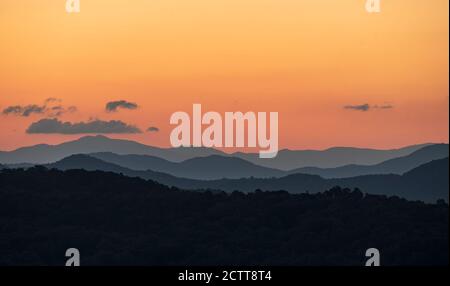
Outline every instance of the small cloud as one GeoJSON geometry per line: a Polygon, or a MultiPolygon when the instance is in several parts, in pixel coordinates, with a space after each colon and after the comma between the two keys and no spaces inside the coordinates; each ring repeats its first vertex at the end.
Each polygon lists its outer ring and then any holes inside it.
{"type": "Polygon", "coordinates": [[[361,111],[365,112],[370,110],[370,105],[368,104],[364,104],[360,105],[350,105],[344,106],[344,109],[359,111],[361,111]]]}
{"type": "Polygon", "coordinates": [[[14,115],[18,116],[27,117],[31,115],[32,114],[41,114],[45,112],[46,108],[45,106],[40,106],[36,105],[32,104],[34,105],[21,106],[17,105],[18,106],[10,106],[4,109],[2,112],[3,115],[14,115]]]}
{"type": "Polygon", "coordinates": [[[153,126],[151,127],[150,127],[146,130],[149,132],[158,132],[161,130],[158,128],[153,126]]]}
{"type": "Polygon", "coordinates": [[[62,102],[62,100],[58,98],[52,97],[48,98],[45,100],[46,105],[48,103],[58,102],[62,102]]]}
{"type": "Polygon", "coordinates": [[[375,106],[375,108],[384,109],[392,109],[395,107],[392,105],[383,105],[381,106],[375,106]]]}
{"type": "Polygon", "coordinates": [[[13,114],[21,114],[22,112],[22,107],[20,106],[10,106],[6,108],[2,111],[2,114],[6,115],[13,114]]]}
{"type": "Polygon", "coordinates": [[[28,116],[33,113],[40,114],[44,113],[46,108],[45,106],[31,105],[27,106],[23,109],[23,116],[27,117],[28,116]]]}
{"type": "Polygon", "coordinates": [[[135,126],[127,124],[121,121],[114,120],[110,121],[95,120],[86,122],[79,122],[75,123],[58,121],[58,119],[43,119],[39,121],[32,123],[26,131],[26,133],[31,134],[93,134],[128,134],[143,133],[140,129],[135,126]]]}
{"type": "Polygon", "coordinates": [[[119,100],[121,101],[116,101],[108,102],[106,105],[106,111],[109,112],[114,112],[119,111],[117,110],[121,108],[124,109],[133,110],[138,108],[138,105],[135,103],[130,102],[123,100],[119,100]]]}
{"type": "Polygon", "coordinates": [[[363,104],[361,105],[350,105],[344,106],[344,109],[359,111],[366,112],[371,110],[372,109],[380,109],[384,110],[389,109],[393,109],[394,107],[394,106],[389,104],[381,105],[375,105],[363,104]]]}
{"type": "Polygon", "coordinates": [[[54,104],[62,101],[61,99],[53,98],[47,98],[43,105],[31,104],[22,106],[20,105],[10,106],[4,109],[2,112],[3,115],[13,115],[17,116],[28,117],[33,114],[44,114],[50,117],[58,117],[66,113],[71,113],[77,111],[77,108],[74,106],[67,107],[67,108],[62,105],[54,105],[54,104]]]}
{"type": "Polygon", "coordinates": [[[67,109],[68,112],[72,113],[77,112],[78,108],[75,106],[69,106],[67,109]]]}

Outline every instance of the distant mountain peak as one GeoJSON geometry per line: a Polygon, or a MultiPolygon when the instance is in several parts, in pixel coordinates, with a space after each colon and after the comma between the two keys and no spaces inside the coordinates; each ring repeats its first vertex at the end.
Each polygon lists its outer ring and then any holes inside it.
{"type": "MultiPolygon", "coordinates": [[[[8,152],[0,152],[0,163],[5,165],[26,163],[33,164],[46,164],[57,161],[74,154],[113,153],[120,155],[143,155],[157,157],[174,163],[178,163],[195,158],[213,156],[221,156],[243,160],[257,166],[271,169],[287,171],[303,167],[334,168],[352,164],[363,165],[374,165],[390,159],[408,155],[428,144],[408,146],[400,149],[390,150],[359,149],[348,147],[336,147],[324,151],[318,150],[281,150],[276,158],[269,160],[261,160],[257,154],[251,153],[239,153],[227,154],[214,148],[194,148],[190,147],[172,148],[164,148],[146,145],[132,140],[116,139],[101,135],[87,135],[78,139],[55,145],[49,145],[43,144],[21,148],[8,152]]],[[[227,160],[221,158],[222,162],[230,162],[231,158],[227,160]]],[[[218,157],[212,157],[211,161],[218,157]]]]}
{"type": "Polygon", "coordinates": [[[72,142],[89,141],[114,141],[115,139],[102,135],[87,135],[89,136],[84,136],[79,138],[78,140],[72,141],[72,142]]]}

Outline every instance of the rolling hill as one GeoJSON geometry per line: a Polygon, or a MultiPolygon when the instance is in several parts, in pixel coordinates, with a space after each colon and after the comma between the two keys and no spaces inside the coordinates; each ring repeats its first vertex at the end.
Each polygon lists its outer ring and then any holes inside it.
{"type": "MultiPolygon", "coordinates": [[[[215,155],[205,156],[189,159],[179,162],[173,162],[154,156],[130,154],[132,155],[122,155],[109,152],[93,153],[88,155],[90,156],[129,169],[143,171],[149,170],[169,174],[178,177],[200,180],[235,179],[252,177],[257,178],[277,178],[296,173],[318,175],[324,178],[343,178],[360,176],[364,175],[387,174],[402,174],[432,160],[444,158],[449,156],[448,144],[437,144],[430,145],[418,150],[407,156],[391,159],[376,165],[350,165],[334,168],[322,168],[308,167],[287,171],[263,167],[241,159],[229,156],[215,155]]],[[[10,164],[3,166],[10,168],[27,168],[33,166],[34,164],[21,163],[23,164],[10,164]]]]}
{"type": "Polygon", "coordinates": [[[98,159],[135,170],[151,170],[165,173],[180,177],[202,180],[209,180],[227,178],[234,179],[238,178],[259,177],[265,178],[268,177],[278,177],[286,175],[284,171],[259,166],[239,158],[221,156],[215,155],[190,159],[177,163],[172,162],[151,156],[135,155],[119,155],[111,153],[96,153],[88,155],[98,159]]]}
{"type": "Polygon", "coordinates": [[[243,159],[256,165],[272,169],[277,169],[287,171],[298,168],[305,167],[332,168],[353,164],[364,165],[371,165],[380,163],[387,160],[408,155],[430,144],[409,146],[404,148],[392,150],[380,150],[353,148],[333,148],[322,151],[298,150],[281,150],[276,158],[270,159],[260,159],[258,154],[244,153],[227,154],[219,150],[208,148],[162,148],[149,146],[132,141],[126,140],[113,139],[103,136],[87,136],[76,140],[56,145],[48,145],[44,144],[20,148],[16,150],[7,152],[0,152],[0,164],[20,164],[24,163],[39,164],[45,164],[54,162],[75,154],[85,154],[107,152],[123,155],[146,155],[156,157],[173,162],[180,162],[194,158],[218,155],[243,159]]]}
{"type": "Polygon", "coordinates": [[[364,165],[349,165],[341,167],[325,169],[310,167],[297,169],[287,172],[275,169],[263,167],[238,158],[215,155],[190,159],[176,163],[165,160],[157,157],[141,155],[119,155],[112,153],[99,153],[89,154],[90,156],[127,168],[135,170],[151,170],[165,173],[180,177],[202,180],[209,180],[226,178],[231,179],[247,178],[251,177],[260,178],[268,178],[281,177],[297,173],[318,175],[324,178],[339,178],[352,177],[364,175],[387,174],[402,174],[421,165],[437,159],[441,159],[449,156],[449,149],[447,144],[437,144],[427,146],[406,156],[392,159],[386,161],[372,166],[364,165]]]}
{"type": "Polygon", "coordinates": [[[22,163],[45,164],[57,161],[74,154],[85,154],[99,152],[110,152],[118,154],[134,154],[156,156],[171,161],[177,162],[192,158],[221,154],[224,154],[218,150],[207,148],[161,148],[149,146],[128,140],[113,139],[101,135],[97,136],[88,136],[72,141],[56,145],[51,145],[43,144],[27,147],[20,148],[13,151],[0,153],[0,163],[5,164],[18,164],[22,163]]]}
{"type": "Polygon", "coordinates": [[[211,181],[206,184],[195,185],[197,188],[201,187],[206,188],[219,189],[229,191],[237,190],[249,192],[258,189],[268,191],[281,190],[285,190],[291,193],[298,193],[309,192],[314,193],[337,186],[349,188],[358,188],[366,193],[392,196],[394,195],[412,200],[420,200],[430,202],[434,202],[438,199],[444,199],[448,201],[449,195],[448,158],[433,161],[418,167],[403,175],[369,175],[338,179],[325,179],[317,175],[299,174],[295,174],[280,178],[266,179],[249,179],[227,180],[228,179],[211,181]]]}
{"type": "Polygon", "coordinates": [[[101,160],[84,154],[77,155],[73,155],[54,163],[43,165],[45,167],[51,169],[66,170],[81,169],[89,171],[101,171],[117,173],[130,177],[138,177],[144,179],[156,181],[169,186],[188,185],[195,181],[176,177],[171,175],[159,172],[155,172],[150,170],[142,171],[133,170],[110,163],[101,160]]]}
{"type": "Polygon", "coordinates": [[[238,157],[251,162],[265,167],[278,169],[288,171],[299,168],[306,167],[329,168],[334,168],[352,164],[361,165],[372,165],[380,163],[390,159],[406,156],[418,150],[432,144],[423,144],[405,147],[400,149],[386,150],[367,149],[347,147],[337,147],[324,150],[280,150],[275,158],[268,160],[261,160],[257,154],[239,153],[232,154],[234,157],[238,157]]]}
{"type": "Polygon", "coordinates": [[[62,171],[37,167],[24,170],[0,170],[0,225],[2,229],[0,243],[0,266],[63,266],[66,260],[64,256],[68,247],[78,247],[81,251],[82,266],[169,266],[202,265],[329,266],[362,266],[367,259],[365,253],[368,247],[375,246],[383,251],[382,266],[448,265],[448,204],[427,204],[390,197],[364,194],[357,190],[335,188],[316,194],[290,194],[286,192],[218,193],[178,190],[154,182],[107,172],[78,170],[62,171]]]}
{"type": "Polygon", "coordinates": [[[300,173],[319,175],[324,178],[341,178],[375,174],[402,174],[411,170],[421,165],[434,160],[445,158],[449,156],[449,148],[448,144],[433,144],[435,145],[430,145],[416,151],[409,155],[402,157],[391,159],[375,165],[349,165],[341,167],[324,169],[311,167],[300,168],[290,171],[291,174],[300,173]]]}
{"type": "Polygon", "coordinates": [[[258,189],[269,191],[285,190],[291,193],[318,192],[337,186],[360,189],[364,192],[372,194],[379,194],[391,196],[396,195],[407,199],[434,202],[439,199],[444,199],[448,201],[449,194],[448,163],[448,158],[433,161],[418,167],[403,175],[370,175],[339,179],[325,179],[317,175],[295,174],[279,178],[255,178],[208,180],[196,180],[177,177],[159,172],[149,171],[135,171],[85,155],[74,155],[53,164],[46,165],[46,167],[64,170],[74,169],[99,170],[120,173],[132,177],[137,177],[153,180],[165,185],[177,187],[188,190],[208,189],[232,192],[236,190],[250,192],[258,189]]]}

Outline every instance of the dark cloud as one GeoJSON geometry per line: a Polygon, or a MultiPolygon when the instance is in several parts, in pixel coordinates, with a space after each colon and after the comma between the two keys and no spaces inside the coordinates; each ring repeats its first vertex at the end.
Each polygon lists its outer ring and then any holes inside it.
{"type": "Polygon", "coordinates": [[[135,103],[130,102],[123,100],[119,100],[121,101],[116,101],[108,102],[106,105],[106,111],[109,112],[115,112],[119,109],[121,108],[126,109],[133,110],[138,108],[138,105],[135,103]]]}
{"type": "Polygon", "coordinates": [[[22,106],[16,105],[18,106],[10,106],[6,108],[2,111],[2,114],[7,115],[14,115],[26,117],[30,116],[32,114],[42,114],[46,111],[46,107],[44,106],[32,105],[22,106]]]}
{"type": "Polygon", "coordinates": [[[29,134],[87,134],[91,133],[100,134],[122,134],[143,133],[140,129],[135,126],[127,124],[121,121],[111,120],[113,121],[103,121],[98,119],[86,122],[80,122],[76,123],[66,122],[59,121],[58,119],[44,119],[31,124],[26,132],[29,134]]]}
{"type": "Polygon", "coordinates": [[[161,130],[158,128],[153,126],[151,127],[150,127],[146,130],[149,132],[158,132],[161,130]]]}
{"type": "Polygon", "coordinates": [[[45,100],[45,103],[60,102],[62,102],[62,100],[58,98],[52,97],[48,98],[45,100]]]}
{"type": "Polygon", "coordinates": [[[2,111],[2,114],[6,115],[11,114],[22,114],[22,107],[20,106],[10,106],[6,108],[2,111]]]}
{"type": "Polygon", "coordinates": [[[375,108],[384,109],[391,109],[395,107],[391,105],[382,105],[380,106],[375,106],[375,108]]]}
{"type": "Polygon", "coordinates": [[[383,105],[376,105],[372,106],[368,104],[363,104],[361,105],[350,105],[344,106],[344,109],[367,112],[371,110],[372,109],[390,109],[394,108],[394,106],[389,104],[383,105]]]}
{"type": "Polygon", "coordinates": [[[23,111],[23,116],[27,116],[26,117],[33,113],[40,114],[44,113],[46,108],[45,106],[31,105],[30,106],[26,106],[23,111]]]}
{"type": "Polygon", "coordinates": [[[343,108],[345,109],[352,110],[361,111],[365,112],[370,110],[370,105],[368,104],[364,104],[360,105],[348,105],[343,108]]]}
{"type": "Polygon", "coordinates": [[[31,104],[22,106],[20,105],[10,106],[4,109],[2,112],[3,115],[13,115],[18,116],[27,117],[33,114],[44,114],[49,117],[58,117],[66,113],[71,113],[77,111],[77,107],[73,106],[66,107],[62,105],[54,105],[62,101],[61,99],[53,98],[47,98],[43,105],[31,104]]]}

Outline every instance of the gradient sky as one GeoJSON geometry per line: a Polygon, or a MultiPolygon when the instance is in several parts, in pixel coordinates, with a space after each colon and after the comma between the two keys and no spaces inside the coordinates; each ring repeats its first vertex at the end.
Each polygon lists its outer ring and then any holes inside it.
{"type": "MultiPolygon", "coordinates": [[[[204,110],[224,111],[278,111],[280,120],[279,142],[281,148],[300,149],[321,149],[333,146],[358,146],[384,149],[425,142],[448,142],[449,134],[449,75],[448,0],[408,0],[382,1],[382,14],[367,14],[363,0],[81,0],[81,14],[65,13],[65,0],[0,0],[0,111],[10,106],[36,104],[41,106],[48,97],[59,98],[63,107],[75,106],[78,110],[58,117],[62,121],[78,122],[96,119],[121,120],[144,130],[151,126],[159,127],[159,132],[110,136],[117,138],[127,138],[151,145],[169,146],[170,116],[175,111],[191,111],[193,103],[201,103],[204,110]],[[105,113],[105,104],[113,99],[138,103],[139,109],[105,113]],[[367,104],[377,107],[362,111],[343,108],[349,105],[367,104]]],[[[30,124],[48,116],[48,114],[33,114],[29,116],[0,115],[0,150],[10,150],[21,146],[42,143],[52,144],[74,139],[83,135],[31,135],[24,132],[30,124]]]]}

